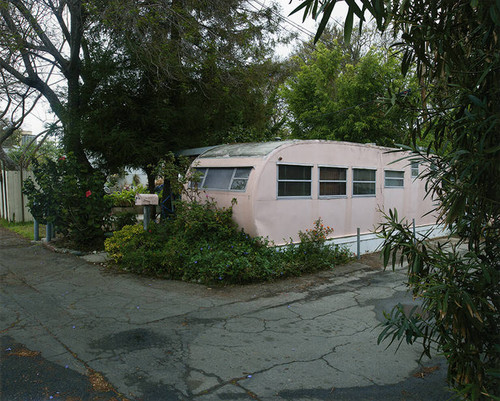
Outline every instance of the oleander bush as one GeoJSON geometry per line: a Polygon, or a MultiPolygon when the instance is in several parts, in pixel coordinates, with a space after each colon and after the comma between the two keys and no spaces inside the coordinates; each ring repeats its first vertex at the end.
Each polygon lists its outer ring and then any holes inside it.
{"type": "Polygon", "coordinates": [[[105,175],[99,171],[89,171],[77,162],[72,155],[54,160],[46,160],[42,162],[34,160],[33,165],[34,179],[28,179],[24,181],[23,192],[28,198],[28,207],[32,215],[41,223],[53,223],[57,228],[71,243],[80,248],[92,250],[102,248],[104,239],[104,228],[108,222],[111,203],[104,196],[105,175]]]}
{"type": "Polygon", "coordinates": [[[153,275],[173,279],[210,284],[239,284],[272,280],[283,277],[295,276],[320,270],[330,269],[351,259],[351,253],[345,249],[337,247],[330,247],[325,244],[326,237],[333,229],[323,227],[320,220],[316,221],[313,229],[299,234],[302,243],[296,245],[292,243],[278,249],[265,238],[249,236],[237,227],[232,219],[232,207],[220,208],[211,200],[204,201],[177,202],[176,215],[162,224],[152,224],[149,230],[145,231],[142,226],[126,226],[105,241],[105,247],[115,265],[124,270],[136,273],[153,275]]]}

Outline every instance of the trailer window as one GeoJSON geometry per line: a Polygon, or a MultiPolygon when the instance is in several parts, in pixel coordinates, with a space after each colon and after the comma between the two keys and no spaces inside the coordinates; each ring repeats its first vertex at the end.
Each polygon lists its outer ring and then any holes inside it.
{"type": "Polygon", "coordinates": [[[368,169],[353,169],[353,195],[363,196],[368,196],[375,195],[376,191],[376,170],[368,169]]]}
{"type": "Polygon", "coordinates": [[[385,171],[385,187],[391,188],[393,187],[397,187],[401,188],[404,187],[404,171],[385,171]]]}
{"type": "Polygon", "coordinates": [[[236,191],[244,191],[246,187],[252,167],[236,167],[224,168],[212,167],[210,168],[195,168],[200,177],[197,182],[191,182],[191,187],[197,187],[201,189],[236,191]]]}
{"type": "Polygon", "coordinates": [[[195,168],[193,172],[194,173],[191,178],[191,180],[189,184],[190,188],[201,188],[202,185],[206,175],[207,169],[208,168],[195,168]]]}
{"type": "Polygon", "coordinates": [[[417,178],[419,174],[419,162],[417,161],[412,161],[411,164],[411,177],[413,178],[417,178]]]}
{"type": "Polygon", "coordinates": [[[312,183],[311,174],[312,168],[311,166],[293,165],[278,165],[278,197],[307,197],[311,196],[311,187],[312,183]]]}
{"type": "Polygon", "coordinates": [[[232,190],[238,190],[242,191],[246,189],[247,182],[250,174],[251,168],[235,168],[234,174],[233,177],[230,188],[232,190]]]}
{"type": "Polygon", "coordinates": [[[319,167],[319,195],[327,197],[330,196],[346,196],[347,168],[329,167],[319,167]]]}

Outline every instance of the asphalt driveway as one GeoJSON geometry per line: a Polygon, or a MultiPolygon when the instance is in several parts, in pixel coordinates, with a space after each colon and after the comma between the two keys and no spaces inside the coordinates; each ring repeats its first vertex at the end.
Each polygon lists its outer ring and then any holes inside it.
{"type": "Polygon", "coordinates": [[[0,401],[89,400],[208,400],[447,400],[451,397],[445,382],[446,368],[442,359],[424,360],[419,365],[420,347],[403,345],[396,354],[394,346],[377,345],[378,327],[384,312],[400,301],[409,305],[413,302],[406,292],[404,271],[386,272],[363,263],[353,263],[330,272],[275,283],[236,287],[212,288],[195,284],[168,281],[117,273],[72,255],[54,253],[0,228],[0,401]]]}

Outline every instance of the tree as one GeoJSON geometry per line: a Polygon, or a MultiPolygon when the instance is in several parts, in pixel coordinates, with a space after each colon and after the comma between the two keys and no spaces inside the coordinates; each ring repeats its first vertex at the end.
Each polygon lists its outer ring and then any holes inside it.
{"type": "Polygon", "coordinates": [[[16,160],[13,160],[5,150],[4,148],[15,143],[17,139],[20,139],[20,129],[25,118],[36,106],[40,96],[33,96],[33,91],[29,89],[23,88],[18,85],[10,79],[0,70],[2,81],[0,85],[0,103],[3,107],[0,113],[0,159],[6,168],[12,170],[16,170],[19,166],[16,160]]]}
{"type": "Polygon", "coordinates": [[[62,123],[64,148],[75,155],[79,162],[89,166],[88,157],[99,160],[102,167],[112,170],[125,165],[138,166],[148,169],[169,150],[211,142],[208,138],[212,135],[221,138],[236,127],[248,126],[257,131],[267,130],[273,104],[268,95],[273,91],[268,78],[279,68],[271,60],[273,43],[278,39],[279,22],[275,5],[254,10],[241,0],[228,0],[213,2],[182,0],[148,2],[135,0],[115,1],[45,0],[0,0],[0,68],[12,84],[24,89],[36,91],[48,101],[52,110],[62,123]]]}
{"type": "Polygon", "coordinates": [[[214,144],[233,138],[235,130],[241,140],[241,127],[245,127],[245,137],[262,138],[271,130],[270,121],[276,96],[274,94],[282,76],[281,64],[270,60],[273,42],[269,38],[280,29],[273,9],[249,10],[241,0],[227,0],[222,2],[208,3],[192,1],[175,1],[171,3],[155,3],[154,7],[137,1],[107,1],[96,12],[108,37],[118,49],[113,57],[113,72],[100,82],[99,89],[89,98],[83,137],[84,147],[102,162],[102,166],[110,170],[125,165],[142,168],[149,174],[150,187],[154,183],[153,167],[167,152],[181,148],[214,144]]]}
{"type": "Polygon", "coordinates": [[[337,39],[331,39],[329,47],[322,42],[317,44],[315,50],[311,52],[307,46],[294,56],[298,66],[298,72],[285,83],[282,93],[291,113],[290,126],[294,137],[306,139],[320,139],[341,140],[364,143],[369,142],[390,146],[396,143],[403,143],[410,119],[408,115],[397,105],[388,112],[380,107],[380,103],[391,94],[405,93],[404,98],[411,97],[411,88],[415,86],[414,81],[411,77],[406,79],[401,75],[396,59],[385,55],[375,47],[365,52],[359,46],[351,47],[344,43],[340,45],[337,39]]]}
{"type": "MultiPolygon", "coordinates": [[[[392,211],[381,229],[385,239],[384,262],[394,266],[397,260],[409,261],[409,284],[414,294],[422,299],[425,313],[406,316],[400,307],[393,310],[382,337],[408,341],[423,340],[424,353],[430,354],[434,346],[448,358],[448,380],[464,397],[474,399],[498,399],[500,386],[499,380],[500,350],[498,346],[500,295],[500,129],[500,56],[498,50],[498,40],[500,32],[500,5],[496,1],[438,0],[396,1],[392,2],[361,0],[363,10],[355,2],[349,2],[345,33],[348,38],[352,30],[354,14],[363,21],[365,10],[372,14],[380,31],[390,30],[399,41],[398,46],[402,54],[402,73],[415,67],[419,80],[421,100],[419,113],[410,126],[414,161],[422,161],[431,166],[421,176],[427,183],[429,194],[439,201],[436,211],[465,252],[454,246],[432,248],[424,241],[415,239],[406,224],[392,211]],[[418,138],[432,137],[427,149],[423,151],[416,146],[418,138]]],[[[321,19],[317,36],[321,35],[337,1],[326,0],[320,9],[318,0],[305,0],[295,10],[321,19]]]]}
{"type": "Polygon", "coordinates": [[[76,0],[41,1],[29,0],[1,0],[0,5],[0,40],[2,44],[0,52],[0,67],[2,71],[14,85],[24,87],[25,91],[32,90],[36,91],[48,101],[52,110],[64,126],[64,143],[67,150],[74,152],[80,162],[88,164],[81,142],[80,134],[81,118],[80,110],[86,99],[82,97],[84,87],[88,93],[93,91],[86,86],[96,86],[90,79],[92,70],[90,65],[94,61],[91,52],[91,44],[85,35],[88,31],[88,13],[82,1],[76,0]]]}
{"type": "Polygon", "coordinates": [[[106,68],[107,72],[90,98],[84,113],[83,144],[104,169],[112,171],[124,165],[141,168],[147,173],[150,188],[154,187],[154,166],[170,151],[182,148],[220,143],[244,126],[248,132],[259,132],[262,139],[269,129],[274,103],[273,90],[278,86],[281,75],[280,64],[270,60],[273,42],[268,39],[279,30],[279,21],[274,17],[276,10],[269,8],[252,11],[245,7],[242,0],[229,0],[213,3],[190,1],[161,2],[152,4],[134,1],[95,2],[94,16],[103,22],[102,30],[117,49],[112,56],[112,68],[106,68]]]}
{"type": "Polygon", "coordinates": [[[10,149],[8,155],[16,164],[20,168],[28,168],[33,161],[36,160],[41,161],[45,159],[54,160],[61,156],[61,150],[57,143],[49,139],[51,135],[50,129],[48,129],[35,136],[28,142],[10,149]]]}

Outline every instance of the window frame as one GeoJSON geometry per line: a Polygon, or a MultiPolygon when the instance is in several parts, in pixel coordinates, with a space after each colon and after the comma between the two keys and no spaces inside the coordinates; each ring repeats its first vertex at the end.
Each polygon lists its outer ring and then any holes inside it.
{"type": "Polygon", "coordinates": [[[376,188],[377,182],[377,173],[378,169],[377,168],[369,167],[353,167],[351,168],[352,172],[352,197],[360,198],[365,197],[376,197],[377,187],[376,188]],[[365,170],[374,171],[375,173],[375,180],[373,181],[359,181],[354,179],[354,175],[355,170],[365,170]],[[374,189],[374,193],[372,194],[355,194],[354,187],[356,183],[373,183],[375,187],[374,189]]]}
{"type": "Polygon", "coordinates": [[[245,192],[247,187],[251,172],[252,172],[253,168],[254,167],[246,166],[243,167],[241,166],[234,168],[232,176],[230,182],[228,191],[243,192],[245,192]],[[244,189],[234,189],[232,188],[235,180],[244,180],[246,181],[244,189]],[[236,177],[236,173],[238,169],[247,169],[249,170],[248,175],[247,177],[236,177]]]}
{"type": "Polygon", "coordinates": [[[384,188],[404,189],[404,182],[405,178],[404,175],[405,171],[403,170],[391,170],[387,169],[389,170],[384,170],[384,188]],[[401,178],[397,177],[387,177],[387,172],[391,172],[402,173],[403,175],[401,178]],[[401,181],[402,185],[387,185],[387,179],[393,180],[397,180],[401,181]]]}
{"type": "Polygon", "coordinates": [[[276,165],[276,199],[312,199],[313,179],[313,170],[314,164],[304,163],[289,163],[278,162],[276,165]],[[292,166],[309,167],[311,172],[309,180],[280,180],[279,171],[279,166],[292,166]],[[299,195],[297,196],[289,195],[279,196],[279,182],[309,182],[310,188],[310,195],[299,195]]]}
{"type": "Polygon", "coordinates": [[[197,190],[202,190],[214,191],[227,192],[246,192],[247,187],[250,175],[254,167],[252,166],[223,167],[217,167],[214,166],[210,167],[194,167],[195,171],[200,171],[198,170],[204,169],[205,171],[200,182],[196,183],[191,181],[190,184],[190,188],[195,188],[195,185],[198,184],[197,190]],[[207,176],[210,169],[214,170],[221,169],[233,169],[229,183],[227,188],[210,188],[204,187],[207,176]],[[246,184],[244,189],[232,189],[233,183],[235,179],[242,180],[246,178],[235,177],[237,169],[249,169],[249,173],[246,179],[246,184]]]}
{"type": "Polygon", "coordinates": [[[348,185],[347,185],[349,178],[349,167],[344,166],[332,165],[317,165],[318,177],[318,199],[327,199],[344,198],[348,198],[348,185]],[[345,194],[341,195],[321,195],[321,183],[325,182],[340,183],[345,183],[345,194]],[[346,173],[346,177],[345,180],[321,180],[321,168],[329,168],[344,169],[346,173]]]}

